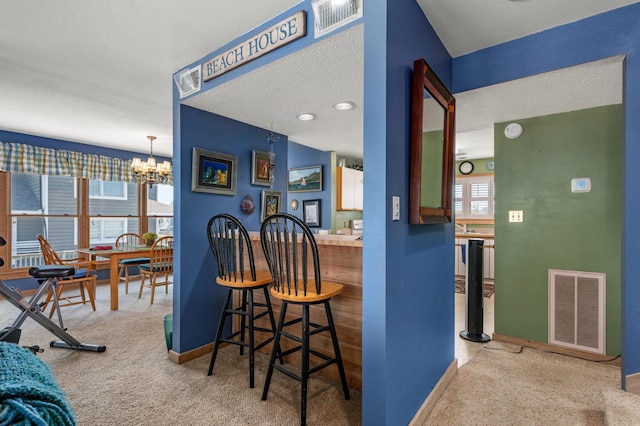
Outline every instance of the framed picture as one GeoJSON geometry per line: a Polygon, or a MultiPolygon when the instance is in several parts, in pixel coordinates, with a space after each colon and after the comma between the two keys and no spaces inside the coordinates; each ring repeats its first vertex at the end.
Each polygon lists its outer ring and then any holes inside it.
{"type": "Polygon", "coordinates": [[[303,200],[303,222],[309,227],[320,227],[321,219],[321,211],[320,206],[321,200],[317,199],[318,200],[303,200]]]}
{"type": "Polygon", "coordinates": [[[236,195],[237,168],[237,157],[230,155],[205,150],[198,148],[193,148],[192,181],[192,191],[214,193],[228,195],[236,195]]]}
{"type": "Polygon", "coordinates": [[[255,185],[270,186],[271,184],[271,175],[270,160],[269,153],[267,152],[252,150],[252,157],[251,184],[255,185]]]}
{"type": "Polygon", "coordinates": [[[288,192],[299,192],[322,191],[322,165],[314,166],[288,169],[288,192]]]}
{"type": "Polygon", "coordinates": [[[261,198],[261,209],[260,222],[263,222],[267,216],[277,213],[281,212],[282,196],[282,192],[276,191],[267,190],[263,190],[261,198]]]}

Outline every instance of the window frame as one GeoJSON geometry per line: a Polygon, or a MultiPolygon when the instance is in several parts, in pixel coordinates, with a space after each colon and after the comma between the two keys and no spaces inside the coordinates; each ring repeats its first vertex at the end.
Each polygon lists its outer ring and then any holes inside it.
{"type": "MultiPolygon", "coordinates": [[[[495,186],[494,175],[484,175],[462,176],[457,176],[454,185],[454,208],[456,221],[464,220],[468,222],[481,221],[489,221],[493,222],[495,211],[495,186]],[[489,185],[488,195],[486,198],[488,205],[488,214],[475,214],[471,213],[471,204],[473,200],[471,187],[475,184],[486,183],[489,185]],[[462,198],[457,198],[458,186],[462,187],[462,198]],[[457,210],[457,206],[462,203],[462,211],[457,210]]],[[[484,200],[485,197],[477,197],[476,200],[484,200]]]]}
{"type": "MultiPolygon", "coordinates": [[[[108,196],[104,195],[104,182],[106,181],[90,179],[88,184],[89,190],[89,199],[94,199],[99,200],[97,199],[110,200],[128,200],[128,193],[127,182],[120,182],[122,190],[122,196],[108,196]],[[96,182],[100,184],[100,195],[91,195],[91,182],[96,182]]],[[[110,180],[105,182],[111,182],[110,180]]]]}
{"type": "MultiPolygon", "coordinates": [[[[138,219],[140,235],[148,231],[149,217],[147,213],[147,204],[148,188],[146,184],[137,183],[138,197],[137,214],[130,216],[89,216],[89,179],[83,178],[74,178],[74,195],[77,205],[75,215],[52,215],[45,212],[36,215],[25,212],[12,213],[11,198],[11,172],[0,171],[0,192],[7,194],[5,202],[0,203],[0,217],[6,220],[0,221],[0,234],[7,242],[4,246],[0,246],[0,256],[4,261],[4,265],[0,267],[0,279],[9,280],[7,279],[29,278],[28,267],[12,268],[12,238],[13,232],[12,217],[68,218],[74,216],[74,241],[78,247],[88,247],[96,242],[90,241],[90,225],[92,219],[122,219],[125,223],[125,230],[128,226],[127,220],[138,219]]],[[[127,182],[122,182],[125,187],[124,191],[128,198],[127,182]]],[[[161,215],[162,218],[173,218],[173,215],[161,215]]],[[[48,194],[43,194],[43,197],[48,197],[48,194]]]]}

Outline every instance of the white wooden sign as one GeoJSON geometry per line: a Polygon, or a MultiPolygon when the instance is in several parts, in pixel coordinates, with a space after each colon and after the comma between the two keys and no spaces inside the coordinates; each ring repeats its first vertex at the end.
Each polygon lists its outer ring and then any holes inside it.
{"type": "Polygon", "coordinates": [[[250,61],[285,45],[306,35],[306,12],[302,10],[287,18],[281,21],[269,28],[253,36],[249,39],[222,53],[203,64],[203,80],[206,82],[250,61]]]}

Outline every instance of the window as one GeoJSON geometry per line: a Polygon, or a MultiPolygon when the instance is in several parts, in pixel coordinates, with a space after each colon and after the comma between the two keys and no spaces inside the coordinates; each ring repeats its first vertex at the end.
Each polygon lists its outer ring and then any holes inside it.
{"type": "Polygon", "coordinates": [[[30,174],[12,173],[11,178],[11,205],[10,209],[11,239],[11,268],[17,268],[34,266],[42,264],[42,260],[37,235],[44,235],[57,250],[61,251],[63,256],[77,247],[77,199],[69,194],[73,194],[76,179],[68,176],[43,176],[30,174]]]}
{"type": "Polygon", "coordinates": [[[91,180],[89,184],[89,194],[91,199],[127,199],[127,186],[126,182],[110,181],[91,180]]]}
{"type": "Polygon", "coordinates": [[[114,243],[118,236],[127,232],[127,222],[126,218],[121,218],[119,219],[115,218],[109,219],[91,218],[90,225],[90,244],[103,243],[114,243]]]}
{"type": "Polygon", "coordinates": [[[28,278],[28,267],[44,264],[36,236],[42,233],[62,257],[69,258],[77,257],[76,248],[99,244],[114,244],[118,235],[128,232],[142,234],[148,230],[156,232],[160,235],[173,235],[173,187],[169,185],[154,185],[152,189],[147,186],[130,182],[92,180],[67,176],[0,172],[0,193],[9,194],[7,202],[0,205],[0,233],[7,241],[7,245],[1,248],[0,253],[6,262],[0,269],[0,279],[28,278]]]}
{"type": "Polygon", "coordinates": [[[495,192],[495,188],[493,176],[479,176],[475,177],[457,177],[455,182],[454,197],[455,213],[457,219],[493,219],[495,202],[494,198],[495,192]]]}
{"type": "Polygon", "coordinates": [[[148,190],[147,208],[148,224],[148,230],[155,232],[160,236],[173,235],[173,186],[161,184],[157,184],[148,190]]]}

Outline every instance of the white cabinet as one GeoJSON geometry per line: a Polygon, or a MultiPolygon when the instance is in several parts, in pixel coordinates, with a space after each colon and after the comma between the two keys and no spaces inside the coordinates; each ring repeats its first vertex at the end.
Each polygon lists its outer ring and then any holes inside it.
{"type": "Polygon", "coordinates": [[[363,210],[363,171],[342,167],[338,167],[336,171],[337,187],[337,210],[363,210]]]}

